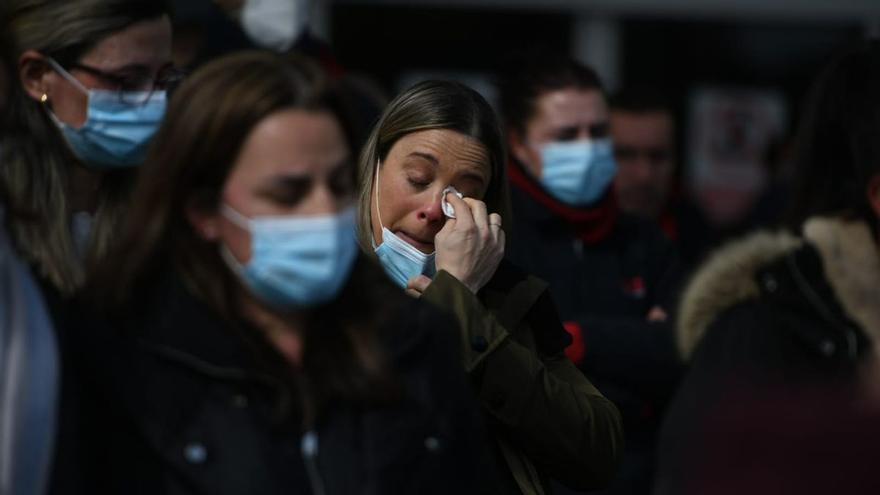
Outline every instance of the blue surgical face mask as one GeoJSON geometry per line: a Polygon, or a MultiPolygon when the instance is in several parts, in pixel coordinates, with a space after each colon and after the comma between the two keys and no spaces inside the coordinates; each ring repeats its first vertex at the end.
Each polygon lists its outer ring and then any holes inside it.
{"type": "Polygon", "coordinates": [[[386,273],[398,286],[405,289],[409,279],[414,276],[422,274],[432,279],[436,273],[435,264],[435,253],[425,254],[401,239],[388,229],[382,228],[383,241],[381,245],[374,247],[375,253],[386,273]]]}
{"type": "Polygon", "coordinates": [[[569,142],[555,142],[541,146],[542,170],[541,183],[548,192],[557,199],[569,205],[580,206],[594,203],[601,197],[615,176],[617,169],[613,155],[612,142],[608,139],[598,139],[569,142]]]}
{"type": "Polygon", "coordinates": [[[128,92],[88,89],[52,59],[47,59],[54,69],[72,84],[87,95],[88,103],[85,123],[78,129],[62,122],[51,113],[53,119],[59,127],[75,156],[86,165],[97,168],[115,168],[136,166],[143,163],[150,142],[160,124],[166,109],[166,92],[160,90],[149,92],[128,92]]]}
{"type": "Polygon", "coordinates": [[[354,209],[349,208],[337,214],[310,216],[276,216],[247,218],[227,205],[223,205],[221,211],[224,216],[250,233],[251,239],[251,259],[243,264],[237,261],[225,245],[221,247],[221,254],[228,264],[254,296],[270,306],[281,309],[298,309],[311,307],[330,301],[338,295],[348,278],[357,254],[355,235],[354,209]]]}
{"type": "Polygon", "coordinates": [[[382,244],[377,246],[373,239],[373,246],[376,256],[388,276],[401,288],[405,288],[409,279],[420,274],[433,278],[436,273],[435,262],[435,253],[425,254],[397,236],[383,225],[379,208],[379,165],[378,162],[374,185],[376,192],[376,212],[382,231],[382,244]]]}

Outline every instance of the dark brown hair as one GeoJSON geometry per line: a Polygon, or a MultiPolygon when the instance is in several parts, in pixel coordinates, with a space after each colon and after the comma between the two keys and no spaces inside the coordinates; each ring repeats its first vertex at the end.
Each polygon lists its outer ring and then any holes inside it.
{"type": "Polygon", "coordinates": [[[652,113],[663,113],[673,115],[673,110],[672,105],[666,96],[655,88],[647,85],[634,85],[617,91],[610,99],[610,105],[613,110],[639,114],[652,113]]]}
{"type": "MultiPolygon", "coordinates": [[[[243,289],[221,257],[217,244],[200,237],[185,216],[188,206],[215,212],[220,206],[222,190],[243,145],[255,126],[278,111],[293,109],[332,113],[345,131],[351,145],[350,120],[336,90],[313,65],[303,60],[285,59],[266,53],[246,52],[217,59],[198,70],[174,93],[165,119],[154,140],[134,193],[129,220],[116,253],[94,274],[90,296],[109,318],[124,317],[172,269],[189,291],[235,328],[249,327],[241,313],[238,296],[243,289]]],[[[366,400],[379,394],[386,376],[383,358],[376,345],[377,334],[393,290],[371,263],[358,261],[340,297],[326,305],[308,312],[304,334],[303,377],[315,415],[326,402],[335,398],[366,400]]],[[[268,352],[276,374],[291,374],[291,367],[282,362],[278,353],[268,352]]],[[[260,332],[244,330],[241,335],[271,352],[260,332]]]]}
{"type": "MultiPolygon", "coordinates": [[[[17,85],[13,83],[15,75],[15,66],[14,49],[10,38],[5,30],[0,30],[0,139],[10,124],[9,112],[5,111],[13,91],[17,90],[17,85]]],[[[0,26],[5,25],[3,18],[3,12],[0,10],[0,26]]]]}
{"type": "Polygon", "coordinates": [[[829,215],[862,219],[876,229],[877,219],[870,206],[866,193],[869,180],[880,172],[880,40],[868,40],[840,54],[826,66],[815,81],[807,100],[795,143],[795,184],[794,197],[789,213],[789,225],[798,230],[809,217],[829,215]]]}
{"type": "Polygon", "coordinates": [[[534,116],[536,100],[545,93],[570,88],[604,91],[600,78],[593,69],[567,56],[538,52],[532,52],[513,57],[507,62],[507,68],[502,72],[498,85],[499,90],[500,110],[506,128],[523,133],[529,121],[534,116]]]}

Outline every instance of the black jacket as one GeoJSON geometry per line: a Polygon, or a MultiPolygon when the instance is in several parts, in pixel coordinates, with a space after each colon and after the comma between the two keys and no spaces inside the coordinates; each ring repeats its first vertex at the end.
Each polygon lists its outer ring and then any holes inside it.
{"type": "Polygon", "coordinates": [[[518,187],[512,187],[513,225],[511,241],[507,249],[507,257],[528,272],[548,282],[563,321],[576,323],[581,328],[585,355],[579,366],[602,393],[616,404],[621,412],[628,445],[636,443],[652,443],[653,433],[659,420],[659,410],[672,391],[682,368],[675,351],[672,325],[646,322],[650,309],[658,305],[671,314],[680,276],[673,248],[657,225],[621,214],[609,233],[596,244],[585,244],[567,223],[518,187]]]}
{"type": "Polygon", "coordinates": [[[281,379],[265,371],[249,339],[237,332],[257,332],[253,328],[233,329],[173,280],[157,287],[139,315],[131,315],[123,325],[90,338],[83,366],[89,369],[90,421],[87,426],[94,439],[86,455],[95,493],[194,494],[290,494],[481,493],[493,480],[479,414],[463,374],[457,351],[457,329],[451,319],[403,295],[387,302],[395,308],[384,332],[383,346],[402,387],[402,399],[386,406],[337,403],[318,419],[311,435],[303,432],[301,417],[281,379]]]}
{"type": "MultiPolygon", "coordinates": [[[[808,222],[805,239],[785,234],[758,234],[726,247],[701,268],[683,296],[678,333],[680,350],[690,361],[690,368],[671,406],[661,433],[660,463],[656,484],[657,493],[685,493],[685,468],[702,456],[700,446],[708,433],[718,431],[717,413],[740,415],[728,407],[736,403],[743,413],[755,416],[740,398],[769,397],[780,403],[797,401],[805,389],[841,390],[856,383],[858,369],[871,347],[872,334],[879,332],[880,307],[876,285],[880,278],[877,246],[864,225],[825,219],[808,222]]],[[[763,419],[768,426],[785,420],[768,414],[763,419]]],[[[740,449],[762,449],[756,445],[740,445],[740,449]]]]}

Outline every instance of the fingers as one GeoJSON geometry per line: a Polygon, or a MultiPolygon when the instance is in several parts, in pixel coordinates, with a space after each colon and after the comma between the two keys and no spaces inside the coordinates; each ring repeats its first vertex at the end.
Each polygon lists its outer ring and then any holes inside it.
{"type": "Polygon", "coordinates": [[[658,306],[654,306],[649,312],[646,318],[647,322],[658,323],[665,322],[668,318],[667,314],[662,308],[658,306]]]}
{"type": "Polygon", "coordinates": [[[500,229],[502,225],[502,217],[497,213],[493,213],[488,216],[488,222],[490,227],[495,227],[500,229]]]}
{"type": "Polygon", "coordinates": [[[503,239],[504,232],[501,227],[502,223],[501,217],[498,213],[489,214],[488,221],[490,232],[493,238],[497,241],[503,239]]]}
{"type": "Polygon", "coordinates": [[[487,235],[490,235],[489,230],[489,222],[486,204],[481,201],[470,198],[464,198],[464,202],[469,206],[472,214],[474,223],[480,232],[486,232],[487,235]]]}
{"type": "Polygon", "coordinates": [[[499,249],[501,257],[503,257],[505,251],[506,235],[504,231],[499,228],[493,228],[493,230],[497,230],[496,239],[496,247],[499,249]]]}
{"type": "MultiPolygon", "coordinates": [[[[467,229],[474,225],[473,216],[470,206],[463,200],[453,193],[450,192],[446,194],[446,199],[449,204],[451,204],[455,211],[456,217],[454,220],[456,226],[467,229]]],[[[447,223],[453,219],[447,219],[447,223]]]]}
{"type": "Polygon", "coordinates": [[[457,224],[458,219],[452,218],[447,218],[441,229],[437,233],[435,236],[435,246],[448,236],[455,228],[457,224]]]}
{"type": "Polygon", "coordinates": [[[414,295],[414,297],[420,297],[430,284],[432,280],[428,277],[424,275],[420,274],[412,277],[407,281],[406,292],[411,295],[414,295]]]}

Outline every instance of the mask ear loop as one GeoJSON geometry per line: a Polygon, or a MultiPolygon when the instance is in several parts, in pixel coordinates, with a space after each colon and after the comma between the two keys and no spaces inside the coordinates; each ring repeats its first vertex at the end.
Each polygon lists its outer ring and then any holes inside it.
{"type": "Polygon", "coordinates": [[[51,67],[60,75],[66,80],[87,95],[89,94],[89,90],[79,81],[51,57],[46,57],[46,60],[51,67]]]}
{"type": "MultiPolygon", "coordinates": [[[[250,223],[252,221],[224,202],[220,205],[220,214],[237,226],[251,233],[250,223]]],[[[237,260],[224,242],[220,241],[219,245],[219,249],[221,257],[226,263],[229,268],[235,273],[240,276],[244,273],[245,269],[244,264],[237,260]]]]}
{"type": "MultiPolygon", "coordinates": [[[[51,57],[44,58],[51,68],[69,83],[84,93],[89,97],[90,92],[83,84],[74,77],[51,57]]],[[[67,123],[62,122],[55,114],[50,105],[48,105],[48,95],[44,93],[40,100],[52,121],[59,127],[69,127],[67,123]]]]}
{"type": "Polygon", "coordinates": [[[243,215],[224,202],[221,206],[220,211],[223,216],[239,227],[249,232],[251,231],[251,219],[243,215]]]}

